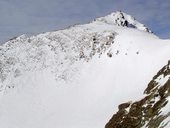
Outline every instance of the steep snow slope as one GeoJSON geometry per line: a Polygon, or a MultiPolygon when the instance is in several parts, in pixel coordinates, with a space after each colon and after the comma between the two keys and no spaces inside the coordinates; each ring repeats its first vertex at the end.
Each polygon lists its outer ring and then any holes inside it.
{"type": "Polygon", "coordinates": [[[123,13],[117,12],[102,18],[99,18],[88,24],[75,26],[67,29],[54,32],[49,32],[35,36],[28,37],[23,35],[15,39],[10,40],[0,47],[0,91],[1,96],[0,105],[0,127],[5,128],[72,128],[103,128],[117,108],[118,104],[131,100],[136,100],[142,97],[142,93],[148,83],[152,78],[170,59],[170,40],[161,40],[150,32],[150,30],[145,27],[127,14],[123,13]],[[123,21],[127,20],[133,28],[115,22],[116,17],[122,17],[123,14],[123,21]]]}

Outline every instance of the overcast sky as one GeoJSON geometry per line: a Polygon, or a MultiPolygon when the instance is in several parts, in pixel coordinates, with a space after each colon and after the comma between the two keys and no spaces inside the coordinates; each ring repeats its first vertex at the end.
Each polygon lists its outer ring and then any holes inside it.
{"type": "Polygon", "coordinates": [[[143,23],[147,26],[157,35],[161,38],[170,38],[170,0],[0,0],[0,42],[3,42],[15,36],[23,34],[35,34],[48,31],[51,31],[67,27],[67,26],[72,25],[78,23],[85,23],[92,20],[97,17],[103,16],[115,11],[121,10],[135,17],[139,21],[143,23]]]}

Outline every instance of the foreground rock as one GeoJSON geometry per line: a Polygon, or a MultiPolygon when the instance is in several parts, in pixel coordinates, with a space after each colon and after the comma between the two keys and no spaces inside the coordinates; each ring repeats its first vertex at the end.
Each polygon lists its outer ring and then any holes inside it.
{"type": "Polygon", "coordinates": [[[138,101],[136,101],[132,103],[129,102],[125,103],[119,105],[119,109],[117,113],[113,115],[113,116],[110,120],[106,125],[105,128],[143,128],[141,127],[148,128],[164,128],[168,125],[169,121],[168,118],[170,115],[170,111],[165,111],[167,106],[168,106],[168,99],[170,95],[170,63],[169,63],[161,69],[153,78],[148,85],[148,86],[144,92],[145,96],[145,97],[138,101]]]}

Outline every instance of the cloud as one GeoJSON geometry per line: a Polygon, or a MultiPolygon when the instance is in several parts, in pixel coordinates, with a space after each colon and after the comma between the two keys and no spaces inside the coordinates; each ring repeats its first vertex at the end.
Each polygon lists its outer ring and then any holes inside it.
{"type": "Polygon", "coordinates": [[[45,31],[50,31],[54,30],[78,23],[85,23],[92,20],[97,17],[107,15],[107,14],[117,10],[121,10],[132,15],[138,20],[148,26],[157,34],[162,37],[166,37],[170,36],[170,30],[166,30],[164,33],[164,28],[170,28],[170,7],[169,0],[163,0],[165,1],[157,0],[144,0],[142,1],[132,0],[91,0],[36,0],[0,0],[0,17],[1,15],[0,24],[0,41],[5,41],[11,37],[25,33],[31,34],[44,32],[45,31]]]}

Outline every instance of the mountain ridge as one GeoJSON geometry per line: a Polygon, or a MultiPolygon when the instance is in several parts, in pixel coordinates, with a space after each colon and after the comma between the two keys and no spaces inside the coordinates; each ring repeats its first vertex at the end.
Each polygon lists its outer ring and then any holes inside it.
{"type": "Polygon", "coordinates": [[[112,24],[124,27],[135,28],[139,30],[149,32],[151,33],[153,31],[149,30],[150,29],[144,26],[146,25],[139,23],[141,22],[139,22],[133,17],[132,16],[125,13],[121,11],[116,11],[118,12],[113,13],[115,12],[109,14],[109,15],[95,19],[95,21],[98,21],[110,24],[112,24]]]}
{"type": "MultiPolygon", "coordinates": [[[[140,26],[139,29],[139,30],[146,31],[151,33],[152,32],[149,28],[145,27],[145,25],[139,22],[133,17],[132,16],[127,14],[124,12],[120,11],[116,11],[116,12],[109,13],[108,15],[101,17],[96,18],[88,23],[89,24],[93,22],[99,21],[103,22],[102,21],[106,23],[108,22],[107,19],[111,17],[112,17],[112,19],[111,24],[112,24],[124,27],[134,28],[138,29],[137,25],[138,26],[140,26]],[[126,21],[128,21],[126,26],[124,23],[126,21]],[[116,23],[115,19],[116,20],[118,20],[118,19],[120,20],[116,23]],[[121,23],[121,19],[123,23],[122,22],[122,26],[121,24],[120,21],[121,23]]],[[[80,25],[83,25],[81,24],[73,24],[75,25],[71,25],[65,28],[59,29],[60,30],[50,31],[52,32],[59,31],[67,29],[80,25]]],[[[7,42],[14,39],[19,38],[19,37],[24,35],[26,36],[31,37],[26,34],[23,34],[23,35],[17,36],[16,36],[12,38],[7,41],[5,42],[7,42]]],[[[42,32],[45,33],[47,32],[42,32]]],[[[37,35],[39,35],[38,33],[37,35]]],[[[34,36],[33,34],[32,36],[34,36]]]]}

